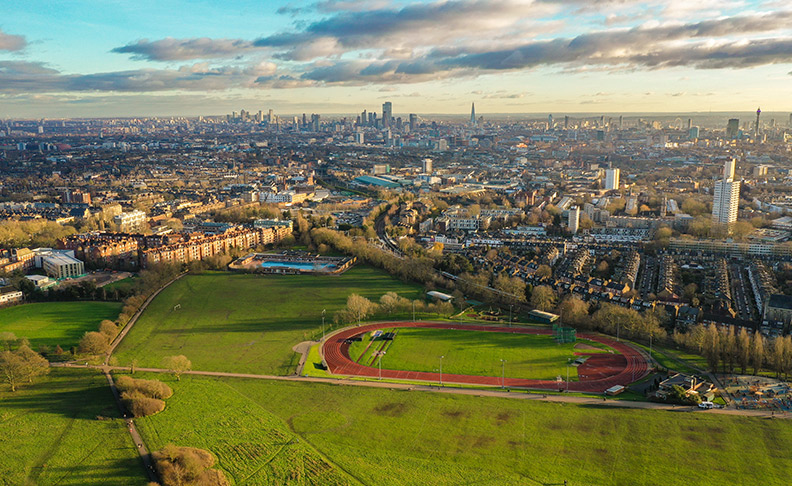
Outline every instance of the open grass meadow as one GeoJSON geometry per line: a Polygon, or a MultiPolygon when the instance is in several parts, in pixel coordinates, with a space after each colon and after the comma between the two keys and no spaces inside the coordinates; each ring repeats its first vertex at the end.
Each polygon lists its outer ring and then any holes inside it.
{"type": "Polygon", "coordinates": [[[53,369],[50,375],[13,393],[4,385],[0,389],[0,485],[47,485],[70,486],[112,485],[141,485],[145,483],[144,471],[136,449],[121,419],[105,377],[101,373],[82,370],[53,369]]]}
{"type": "Polygon", "coordinates": [[[365,267],[355,267],[339,276],[287,275],[262,275],[215,272],[185,276],[167,288],[151,303],[116,351],[119,364],[125,365],[135,358],[142,367],[160,367],[163,356],[184,354],[192,361],[193,369],[203,370],[285,375],[294,373],[299,357],[291,350],[295,344],[321,335],[321,311],[326,308],[326,322],[329,328],[335,312],[345,307],[347,297],[354,292],[376,301],[386,292],[393,291],[407,298],[418,298],[421,294],[421,287],[401,282],[376,269],[365,267]]]}
{"type": "Polygon", "coordinates": [[[100,322],[105,319],[114,320],[118,317],[123,304],[116,302],[79,301],[81,302],[51,302],[26,304],[0,309],[0,332],[12,332],[19,338],[26,338],[30,341],[32,349],[37,349],[41,346],[47,346],[54,347],[59,344],[65,351],[72,346],[76,346],[86,331],[96,331],[100,322]]]}
{"type": "Polygon", "coordinates": [[[149,446],[156,448],[169,442],[210,449],[235,485],[291,484],[466,485],[557,485],[568,479],[570,485],[638,485],[741,484],[787,485],[792,471],[792,428],[788,422],[704,413],[611,408],[535,401],[317,384],[187,376],[181,382],[169,381],[175,392],[163,413],[137,421],[149,446]]]}
{"type": "MultiPolygon", "coordinates": [[[[385,354],[382,358],[382,367],[386,369],[431,372],[439,370],[440,356],[444,356],[442,363],[444,373],[500,377],[504,371],[506,376],[512,378],[541,379],[553,380],[558,376],[566,377],[567,362],[576,358],[575,351],[596,352],[600,349],[574,349],[575,343],[557,344],[552,336],[544,335],[422,328],[397,328],[396,338],[391,342],[376,340],[369,345],[369,335],[361,342],[354,342],[350,349],[350,357],[364,365],[375,366],[377,362],[372,360],[372,353],[385,344],[385,354]],[[501,359],[507,360],[503,369],[501,359]]],[[[571,365],[569,371],[571,380],[577,380],[577,368],[571,365]]],[[[578,340],[578,343],[597,344],[587,340],[578,340]]]]}

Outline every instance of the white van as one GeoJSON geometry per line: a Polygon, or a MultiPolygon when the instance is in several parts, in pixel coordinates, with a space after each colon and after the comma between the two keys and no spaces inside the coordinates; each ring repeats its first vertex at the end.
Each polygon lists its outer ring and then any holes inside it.
{"type": "Polygon", "coordinates": [[[698,404],[698,406],[699,408],[704,409],[713,409],[714,407],[714,403],[709,401],[704,401],[698,404]]]}

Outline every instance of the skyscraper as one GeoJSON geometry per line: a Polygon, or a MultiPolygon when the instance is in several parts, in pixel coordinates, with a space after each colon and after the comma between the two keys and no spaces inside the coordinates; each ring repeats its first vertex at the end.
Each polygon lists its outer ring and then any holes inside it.
{"type": "Polygon", "coordinates": [[[727,224],[734,223],[737,219],[740,188],[740,181],[735,181],[734,178],[736,163],[736,159],[730,159],[725,162],[722,179],[715,183],[712,218],[714,223],[727,224]]]}
{"type": "Polygon", "coordinates": [[[383,103],[382,108],[383,129],[387,129],[391,128],[392,114],[392,103],[388,101],[388,102],[383,103]]]}
{"type": "Polygon", "coordinates": [[[415,114],[410,114],[409,117],[409,129],[411,133],[415,132],[417,128],[418,124],[417,115],[415,114]]]}
{"type": "Polygon", "coordinates": [[[431,174],[432,172],[432,159],[428,158],[424,158],[422,162],[422,169],[423,173],[427,174],[431,174]]]}
{"type": "Polygon", "coordinates": [[[620,169],[616,168],[617,169],[606,169],[606,175],[605,190],[618,190],[620,185],[620,169]]]}
{"type": "Polygon", "coordinates": [[[576,205],[568,210],[568,226],[569,230],[572,234],[576,234],[579,228],[580,210],[576,205]]]}
{"type": "Polygon", "coordinates": [[[729,139],[736,139],[738,135],[739,131],[739,119],[729,119],[727,124],[726,131],[726,137],[729,139]]]}
{"type": "Polygon", "coordinates": [[[471,112],[470,125],[472,126],[476,126],[477,123],[475,111],[475,105],[473,102],[471,108],[471,112]]]}
{"type": "Polygon", "coordinates": [[[760,132],[760,119],[761,109],[757,108],[756,114],[755,131],[755,139],[758,139],[760,132]]]}

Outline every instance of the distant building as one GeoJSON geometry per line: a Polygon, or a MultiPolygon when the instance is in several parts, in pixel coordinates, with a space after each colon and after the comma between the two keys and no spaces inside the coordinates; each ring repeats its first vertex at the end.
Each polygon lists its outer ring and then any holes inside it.
{"type": "Polygon", "coordinates": [[[712,219],[714,223],[727,224],[734,223],[737,219],[739,201],[740,185],[740,181],[734,181],[734,175],[736,162],[735,158],[725,161],[722,180],[715,182],[712,219]]]}
{"type": "Polygon", "coordinates": [[[422,172],[426,174],[431,174],[432,172],[432,159],[428,158],[424,158],[422,162],[422,172]]]}
{"type": "Polygon", "coordinates": [[[146,213],[139,210],[132,210],[134,211],[118,214],[113,219],[114,223],[118,225],[121,232],[130,233],[141,231],[146,221],[146,213]]]}
{"type": "Polygon", "coordinates": [[[4,286],[0,288],[0,306],[5,305],[12,304],[17,302],[21,302],[23,298],[23,293],[15,288],[11,286],[4,286]]]}
{"type": "Polygon", "coordinates": [[[578,232],[579,226],[580,210],[576,205],[568,210],[568,226],[569,230],[572,234],[576,234],[578,232]]]}
{"type": "Polygon", "coordinates": [[[736,139],[739,134],[739,119],[729,119],[727,124],[726,133],[726,138],[731,139],[736,139]]]}
{"type": "Polygon", "coordinates": [[[760,177],[766,177],[768,172],[768,166],[764,165],[758,165],[753,168],[753,176],[757,178],[760,177]]]}
{"type": "Polygon", "coordinates": [[[606,169],[606,175],[605,190],[615,190],[619,189],[620,185],[620,169],[616,168],[617,169],[606,169]]]}
{"type": "Polygon", "coordinates": [[[766,301],[764,311],[764,320],[771,321],[780,321],[786,324],[792,323],[792,296],[790,296],[779,294],[772,294],[766,301]]]}
{"type": "Polygon", "coordinates": [[[53,253],[42,257],[42,267],[48,275],[57,279],[70,278],[79,276],[85,274],[84,263],[65,253],[53,253]]]}
{"type": "Polygon", "coordinates": [[[391,128],[392,118],[393,117],[392,112],[392,103],[388,101],[388,102],[383,103],[382,107],[383,129],[387,129],[391,128]]]}

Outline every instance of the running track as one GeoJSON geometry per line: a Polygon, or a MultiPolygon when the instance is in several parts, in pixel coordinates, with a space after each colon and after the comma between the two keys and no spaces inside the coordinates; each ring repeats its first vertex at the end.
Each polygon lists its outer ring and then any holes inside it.
{"type": "MultiPolygon", "coordinates": [[[[622,354],[600,353],[591,353],[585,363],[578,367],[579,382],[569,382],[569,391],[601,393],[615,385],[626,385],[647,375],[648,367],[645,358],[634,348],[626,344],[603,336],[580,332],[579,337],[605,344],[622,354]]],[[[552,335],[552,330],[437,323],[406,322],[372,324],[344,329],[331,336],[323,343],[322,351],[329,371],[334,374],[356,376],[379,377],[378,369],[355,363],[349,356],[349,344],[343,343],[346,339],[383,328],[412,327],[552,335]]],[[[502,384],[501,377],[462,375],[443,373],[442,378],[444,383],[485,385],[498,386],[502,384]]],[[[382,369],[382,378],[438,382],[440,378],[439,373],[382,369]]],[[[553,380],[542,380],[506,378],[504,386],[554,390],[559,388],[559,384],[553,380]]]]}

